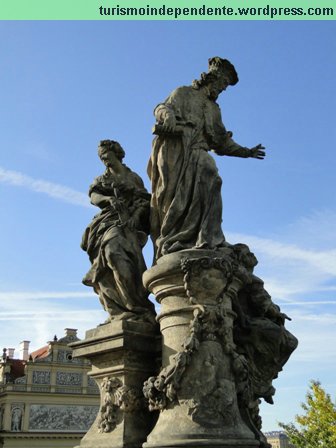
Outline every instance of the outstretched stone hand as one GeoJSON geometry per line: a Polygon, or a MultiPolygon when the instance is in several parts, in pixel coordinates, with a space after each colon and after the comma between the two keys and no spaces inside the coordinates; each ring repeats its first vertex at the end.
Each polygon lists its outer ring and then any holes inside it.
{"type": "Polygon", "coordinates": [[[264,152],[265,147],[260,144],[258,144],[258,145],[250,149],[250,156],[251,158],[264,159],[265,155],[265,150],[264,152]]]}

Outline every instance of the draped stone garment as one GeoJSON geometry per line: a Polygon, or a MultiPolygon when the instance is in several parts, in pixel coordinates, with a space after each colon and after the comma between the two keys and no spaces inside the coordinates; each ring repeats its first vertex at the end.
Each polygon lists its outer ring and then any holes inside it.
{"type": "Polygon", "coordinates": [[[263,280],[250,273],[250,284],[247,284],[240,292],[238,297],[239,303],[238,308],[236,302],[233,302],[233,309],[237,312],[238,318],[235,322],[234,333],[234,342],[237,344],[238,352],[244,355],[248,361],[249,365],[249,372],[250,384],[255,398],[263,398],[270,403],[272,403],[272,396],[275,391],[272,385],[272,380],[276,378],[283,367],[298,344],[297,338],[285,328],[285,319],[281,317],[280,308],[272,301],[271,297],[264,288],[263,280]]]}
{"type": "Polygon", "coordinates": [[[205,90],[192,87],[180,87],[169,96],[166,101],[158,106],[154,112],[158,123],[162,123],[167,116],[174,115],[179,126],[184,130],[178,135],[165,134],[157,136],[153,142],[152,152],[148,167],[148,172],[152,185],[151,216],[151,236],[155,245],[156,259],[165,254],[188,248],[216,248],[224,245],[225,240],[221,227],[222,217],[221,180],[214,160],[207,151],[213,150],[220,155],[230,155],[247,158],[249,150],[240,146],[231,139],[232,134],[227,132],[222,122],[220,109],[217,103],[209,99],[205,90]]]}
{"type": "Polygon", "coordinates": [[[104,308],[109,314],[112,319],[133,319],[154,320],[154,307],[148,299],[148,293],[142,285],[142,275],[146,268],[142,253],[142,247],[147,239],[147,223],[149,208],[149,195],[145,189],[141,180],[136,174],[128,170],[127,178],[119,182],[108,171],[103,175],[96,178],[89,191],[91,201],[95,193],[107,199],[101,203],[101,212],[96,215],[84,233],[81,246],[89,255],[92,267],[83,279],[83,283],[94,288],[104,308]],[[135,229],[130,229],[127,222],[132,217],[135,222],[135,229]],[[110,205],[115,201],[120,203],[117,209],[110,205]]]}

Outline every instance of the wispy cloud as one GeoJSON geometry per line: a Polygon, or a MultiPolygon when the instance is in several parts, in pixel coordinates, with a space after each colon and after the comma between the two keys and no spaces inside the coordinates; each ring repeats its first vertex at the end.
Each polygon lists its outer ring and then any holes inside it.
{"type": "MultiPolygon", "coordinates": [[[[41,310],[32,312],[23,310],[24,311],[4,312],[0,312],[0,320],[25,320],[29,319],[49,321],[57,320],[64,321],[64,310],[60,311],[54,311],[50,312],[41,310]]],[[[84,310],[66,310],[66,314],[70,320],[83,321],[91,320],[94,315],[98,317],[101,315],[101,311],[96,309],[86,309],[84,310]]]]}
{"type": "Polygon", "coordinates": [[[302,262],[311,264],[315,268],[331,275],[336,275],[336,249],[321,251],[316,251],[303,249],[293,244],[285,244],[271,239],[255,237],[255,236],[232,233],[231,236],[236,240],[241,240],[243,239],[248,240],[249,244],[259,251],[275,259],[276,258],[280,259],[302,261],[302,262]]]}
{"type": "MultiPolygon", "coordinates": [[[[330,295],[336,288],[336,242],[330,231],[330,237],[329,244],[323,243],[327,250],[322,250],[317,246],[313,250],[310,244],[310,233],[305,240],[301,222],[305,222],[308,229],[316,229],[316,224],[313,217],[305,219],[299,220],[298,226],[301,230],[300,244],[287,243],[292,239],[291,235],[279,235],[263,238],[247,234],[229,233],[229,240],[233,242],[243,242],[248,244],[259,260],[259,264],[256,269],[256,275],[260,275],[265,282],[265,286],[276,301],[289,302],[303,302],[307,296],[314,301],[324,301],[332,299],[330,295]]],[[[332,212],[323,214],[316,214],[316,220],[325,222],[332,212]]],[[[292,224],[288,229],[295,232],[296,227],[292,224]]]]}
{"type": "Polygon", "coordinates": [[[5,169],[0,167],[0,182],[10,185],[24,188],[39,193],[45,194],[52,198],[76,205],[86,207],[91,207],[89,200],[87,195],[83,193],[62,185],[53,183],[40,179],[36,179],[19,172],[5,169]]]}
{"type": "MultiPolygon", "coordinates": [[[[288,301],[283,303],[284,305],[289,306],[310,306],[319,305],[317,306],[324,305],[336,305],[336,300],[332,301],[333,300],[327,301],[329,300],[313,301],[305,300],[307,301],[288,301]]],[[[282,305],[282,303],[278,301],[278,305],[282,305]]]]}
{"type": "Polygon", "coordinates": [[[35,291],[37,292],[31,291],[27,292],[15,291],[10,291],[6,292],[0,292],[0,301],[9,300],[30,300],[53,299],[85,298],[98,297],[92,292],[71,292],[63,291],[65,292],[45,291],[35,291]]]}
{"type": "MultiPolygon", "coordinates": [[[[335,231],[336,223],[336,211],[332,209],[319,209],[311,212],[308,216],[304,216],[300,218],[295,222],[283,228],[284,236],[288,242],[293,242],[298,245],[302,245],[308,247],[316,249],[328,249],[331,247],[335,247],[336,243],[336,235],[335,231]]],[[[283,240],[282,235],[279,237],[283,240]]]]}

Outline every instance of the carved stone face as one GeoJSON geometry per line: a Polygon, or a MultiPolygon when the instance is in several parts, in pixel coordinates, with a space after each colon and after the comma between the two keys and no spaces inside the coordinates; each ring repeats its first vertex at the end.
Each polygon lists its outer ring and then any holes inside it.
{"type": "Polygon", "coordinates": [[[111,149],[106,148],[100,155],[100,158],[106,167],[110,168],[114,168],[120,165],[120,161],[117,156],[115,152],[111,149]]]}
{"type": "Polygon", "coordinates": [[[223,75],[224,76],[221,76],[217,79],[209,84],[208,89],[209,87],[209,98],[213,100],[216,100],[221,92],[225,91],[228,86],[229,86],[230,82],[229,78],[227,76],[223,75]]]}
{"type": "Polygon", "coordinates": [[[249,251],[245,251],[247,252],[243,254],[242,261],[247,268],[252,269],[258,264],[258,261],[254,254],[255,253],[253,253],[249,251]]]}

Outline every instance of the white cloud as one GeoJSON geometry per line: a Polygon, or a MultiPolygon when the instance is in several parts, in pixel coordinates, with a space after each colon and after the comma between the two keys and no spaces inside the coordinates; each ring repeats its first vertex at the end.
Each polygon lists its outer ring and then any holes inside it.
{"type": "Polygon", "coordinates": [[[284,228],[284,236],[288,241],[311,248],[320,249],[328,249],[331,247],[335,247],[336,243],[336,235],[335,231],[336,225],[336,212],[331,209],[314,210],[310,215],[299,218],[297,221],[284,228]]]}
{"type": "MultiPolygon", "coordinates": [[[[289,306],[302,306],[327,305],[336,305],[336,300],[332,300],[328,301],[327,300],[315,301],[305,300],[307,301],[290,301],[284,302],[284,305],[289,306]]],[[[282,303],[278,302],[279,305],[282,305],[280,304],[282,303]]]]}
{"type": "MultiPolygon", "coordinates": [[[[54,311],[50,312],[44,311],[31,311],[33,312],[22,310],[24,311],[8,312],[0,312],[0,319],[5,321],[10,320],[17,320],[34,319],[35,322],[39,320],[46,321],[59,320],[64,321],[65,315],[65,311],[54,311]]],[[[73,310],[66,310],[66,316],[77,321],[84,321],[88,320],[88,316],[90,316],[89,320],[91,320],[92,316],[95,315],[99,316],[101,314],[99,310],[95,309],[85,309],[85,311],[73,310]]]]}
{"type": "Polygon", "coordinates": [[[23,153],[27,154],[30,158],[34,158],[40,161],[51,163],[55,162],[56,159],[57,161],[57,154],[54,152],[50,151],[50,150],[46,144],[45,145],[43,141],[39,141],[33,140],[35,141],[27,141],[25,144],[24,148],[21,149],[23,153]]]}
{"type": "Polygon", "coordinates": [[[72,292],[63,291],[65,292],[47,291],[35,291],[37,292],[31,291],[27,292],[17,291],[10,291],[6,292],[0,292],[0,301],[11,300],[9,301],[26,300],[53,299],[64,299],[75,298],[98,297],[92,292],[76,292],[70,291],[72,292]]]}
{"type": "Polygon", "coordinates": [[[239,241],[246,241],[255,249],[265,254],[273,259],[280,259],[300,261],[309,264],[318,270],[331,275],[336,275],[336,249],[320,251],[316,251],[304,249],[292,244],[285,244],[271,239],[255,237],[255,236],[230,233],[232,238],[239,241]]]}
{"type": "Polygon", "coordinates": [[[15,347],[23,340],[31,340],[31,350],[38,348],[49,340],[53,338],[54,334],[60,334],[63,328],[70,327],[77,328],[82,335],[78,337],[83,337],[86,330],[93,328],[102,323],[106,318],[106,314],[99,303],[98,297],[92,290],[88,291],[4,291],[0,292],[0,301],[1,305],[0,318],[2,331],[0,344],[4,347],[15,347]]]}
{"type": "MultiPolygon", "coordinates": [[[[312,249],[310,245],[310,238],[304,238],[304,234],[301,221],[299,225],[301,232],[301,246],[285,242],[291,239],[291,235],[282,235],[265,238],[235,233],[229,233],[229,241],[245,242],[256,255],[259,261],[255,273],[264,280],[266,289],[270,292],[275,301],[290,302],[304,302],[306,297],[316,301],[321,301],[331,300],[330,294],[336,290],[336,253],[334,237],[330,239],[327,250],[312,249]]],[[[316,225],[313,218],[307,219],[306,224],[308,229],[315,229],[316,225]]],[[[294,232],[294,225],[287,227],[294,232]]],[[[328,214],[323,214],[324,222],[328,214]]],[[[319,214],[316,219],[323,219],[319,214]]]]}
{"type": "Polygon", "coordinates": [[[83,193],[62,185],[49,182],[44,180],[36,179],[19,172],[10,170],[6,170],[0,167],[0,182],[10,185],[24,188],[39,193],[45,194],[54,199],[61,200],[68,203],[85,207],[91,207],[89,200],[87,195],[83,193]]]}

